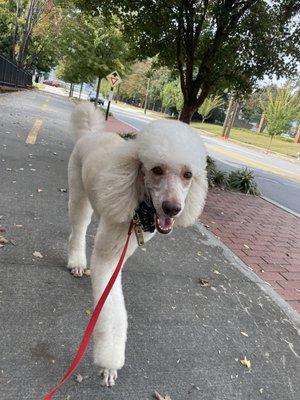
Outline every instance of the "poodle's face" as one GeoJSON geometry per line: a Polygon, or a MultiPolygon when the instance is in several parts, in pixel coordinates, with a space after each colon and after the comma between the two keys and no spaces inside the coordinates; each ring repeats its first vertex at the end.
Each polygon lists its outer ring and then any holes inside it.
{"type": "Polygon", "coordinates": [[[156,211],[156,227],[159,232],[164,234],[171,233],[176,217],[180,216],[184,208],[186,197],[189,191],[193,177],[191,169],[186,166],[171,166],[159,164],[148,170],[145,168],[141,169],[144,175],[144,182],[146,190],[150,195],[156,211]]]}

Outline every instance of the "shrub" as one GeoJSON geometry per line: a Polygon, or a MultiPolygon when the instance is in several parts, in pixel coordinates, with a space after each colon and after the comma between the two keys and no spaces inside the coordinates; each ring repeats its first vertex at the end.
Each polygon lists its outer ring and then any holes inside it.
{"type": "Polygon", "coordinates": [[[260,193],[256,181],[255,183],[254,173],[246,168],[245,168],[234,171],[232,171],[229,175],[227,180],[227,184],[228,188],[237,190],[241,192],[246,194],[259,195],[260,193]]]}

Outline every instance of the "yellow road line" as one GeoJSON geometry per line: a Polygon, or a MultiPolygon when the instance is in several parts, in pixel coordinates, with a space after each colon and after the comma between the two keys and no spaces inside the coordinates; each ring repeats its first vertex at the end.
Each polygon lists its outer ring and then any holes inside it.
{"type": "Polygon", "coordinates": [[[37,119],[34,123],[34,124],[29,133],[27,137],[26,142],[28,144],[35,144],[39,131],[43,123],[44,122],[40,119],[37,119]]]}
{"type": "Polygon", "coordinates": [[[45,103],[41,106],[41,109],[42,111],[46,111],[47,107],[48,109],[48,105],[49,104],[45,103]]]}
{"type": "Polygon", "coordinates": [[[240,161],[253,168],[257,168],[265,171],[273,173],[273,174],[285,177],[295,182],[300,183],[300,177],[299,173],[293,173],[282,168],[274,166],[269,165],[265,163],[258,161],[251,160],[250,158],[240,155],[235,152],[228,150],[222,149],[217,146],[210,144],[206,144],[207,148],[208,148],[216,152],[237,160],[240,161]]]}

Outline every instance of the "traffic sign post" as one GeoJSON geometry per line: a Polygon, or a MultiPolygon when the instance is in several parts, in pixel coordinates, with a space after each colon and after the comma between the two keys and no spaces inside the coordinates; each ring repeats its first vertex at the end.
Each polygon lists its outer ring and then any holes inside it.
{"type": "Polygon", "coordinates": [[[113,72],[106,76],[106,77],[109,82],[111,86],[110,92],[109,94],[108,103],[107,107],[105,120],[107,120],[109,114],[110,104],[113,97],[113,88],[117,86],[121,83],[122,80],[120,76],[117,71],[113,71],[113,72]]]}

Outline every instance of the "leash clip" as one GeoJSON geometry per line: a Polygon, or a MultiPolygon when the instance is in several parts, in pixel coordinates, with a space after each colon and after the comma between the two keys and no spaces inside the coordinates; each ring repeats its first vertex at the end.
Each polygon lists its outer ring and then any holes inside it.
{"type": "Polygon", "coordinates": [[[144,243],[144,238],[142,225],[138,214],[136,211],[133,216],[133,227],[136,237],[138,245],[139,246],[143,246],[145,242],[144,243]]]}

